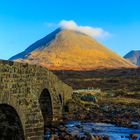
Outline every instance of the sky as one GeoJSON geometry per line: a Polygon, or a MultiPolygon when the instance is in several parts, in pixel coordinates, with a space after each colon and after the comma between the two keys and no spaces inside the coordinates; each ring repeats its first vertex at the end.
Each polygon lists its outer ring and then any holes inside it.
{"type": "Polygon", "coordinates": [[[85,27],[89,27],[91,29],[101,29],[102,33],[106,33],[109,35],[106,37],[98,37],[97,40],[123,57],[127,53],[132,50],[140,50],[140,0],[1,0],[0,3],[0,59],[8,59],[12,56],[26,49],[31,44],[45,36],[49,33],[56,29],[63,21],[71,21],[75,24],[78,29],[85,29],[85,27]]]}

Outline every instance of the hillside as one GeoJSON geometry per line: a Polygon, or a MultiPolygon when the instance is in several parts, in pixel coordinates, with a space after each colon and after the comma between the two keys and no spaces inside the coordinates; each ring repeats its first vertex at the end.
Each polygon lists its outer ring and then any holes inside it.
{"type": "Polygon", "coordinates": [[[101,44],[99,43],[94,39],[82,33],[74,31],[68,30],[63,30],[59,28],[53,32],[42,39],[36,42],[30,46],[24,51],[10,58],[10,60],[15,60],[19,62],[27,62],[33,64],[38,64],[46,67],[50,70],[90,70],[104,68],[112,68],[133,67],[135,66],[128,61],[113,52],[101,44]]]}

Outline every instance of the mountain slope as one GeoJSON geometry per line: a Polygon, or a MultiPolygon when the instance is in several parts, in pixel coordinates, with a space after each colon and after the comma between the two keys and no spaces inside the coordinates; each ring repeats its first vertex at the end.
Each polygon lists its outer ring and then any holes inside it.
{"type": "Polygon", "coordinates": [[[26,50],[19,54],[18,54],[9,59],[11,60],[15,60],[21,62],[27,62],[33,64],[39,64],[46,67],[51,70],[90,70],[100,68],[111,68],[130,67],[134,67],[134,65],[130,63],[130,62],[119,56],[107,48],[102,45],[92,38],[84,34],[78,32],[67,30],[58,29],[53,32],[42,39],[36,42],[32,45],[27,48],[26,50]]]}
{"type": "Polygon", "coordinates": [[[128,60],[134,64],[140,66],[140,50],[135,50],[131,51],[124,56],[124,58],[128,60]]]}

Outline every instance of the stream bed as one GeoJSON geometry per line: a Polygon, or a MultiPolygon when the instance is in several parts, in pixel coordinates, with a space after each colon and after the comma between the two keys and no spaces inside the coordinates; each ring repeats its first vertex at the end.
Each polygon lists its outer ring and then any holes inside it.
{"type": "Polygon", "coordinates": [[[84,122],[74,121],[70,121],[65,124],[67,132],[72,133],[70,134],[82,136],[86,133],[85,132],[89,133],[93,135],[106,136],[106,135],[109,136],[110,140],[129,140],[129,135],[132,134],[137,134],[138,136],[139,137],[135,140],[140,140],[140,129],[136,129],[124,127],[119,127],[112,124],[100,123],[94,123],[84,122]]]}

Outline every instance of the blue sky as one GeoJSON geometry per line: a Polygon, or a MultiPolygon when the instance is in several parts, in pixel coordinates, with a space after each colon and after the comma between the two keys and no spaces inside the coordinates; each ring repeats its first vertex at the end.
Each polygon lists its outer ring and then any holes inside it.
{"type": "Polygon", "coordinates": [[[140,49],[140,1],[138,0],[1,0],[0,3],[0,59],[7,59],[16,54],[22,51],[30,45],[39,39],[43,37],[55,29],[57,24],[62,20],[74,20],[78,25],[95,27],[99,27],[103,29],[111,34],[109,38],[98,40],[109,48],[122,56],[131,50],[136,50],[140,49]],[[52,23],[52,26],[48,26],[48,24],[52,23]]]}

